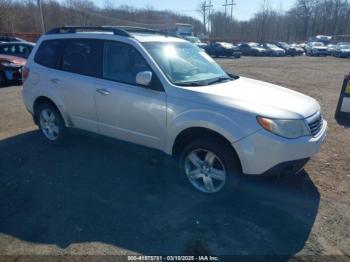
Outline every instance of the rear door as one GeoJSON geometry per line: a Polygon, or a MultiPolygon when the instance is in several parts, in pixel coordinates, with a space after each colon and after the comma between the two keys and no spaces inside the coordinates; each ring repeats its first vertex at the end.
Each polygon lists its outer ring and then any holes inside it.
{"type": "Polygon", "coordinates": [[[69,39],[65,41],[61,59],[59,63],[58,70],[53,70],[50,77],[50,81],[53,86],[62,99],[65,111],[75,127],[94,132],[98,132],[98,128],[94,95],[96,78],[101,77],[102,59],[101,55],[102,49],[102,41],[93,39],[69,39]]]}

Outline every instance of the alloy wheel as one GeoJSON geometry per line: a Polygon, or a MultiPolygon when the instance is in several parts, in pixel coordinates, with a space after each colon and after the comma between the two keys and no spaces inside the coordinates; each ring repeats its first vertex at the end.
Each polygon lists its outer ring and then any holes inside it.
{"type": "Polygon", "coordinates": [[[47,138],[52,141],[54,141],[58,138],[59,134],[59,127],[57,121],[57,120],[53,111],[49,109],[43,109],[40,114],[40,126],[42,131],[46,138],[47,138]]]}
{"type": "Polygon", "coordinates": [[[221,190],[226,183],[227,173],[225,169],[224,165],[222,161],[216,154],[209,150],[205,149],[197,149],[192,151],[186,156],[185,161],[185,172],[191,184],[197,189],[202,192],[210,194],[215,193],[221,190]]]}

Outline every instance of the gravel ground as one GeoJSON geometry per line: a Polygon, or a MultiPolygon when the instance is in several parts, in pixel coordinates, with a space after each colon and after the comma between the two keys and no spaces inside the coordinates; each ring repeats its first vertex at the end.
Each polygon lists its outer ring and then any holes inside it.
{"type": "Polygon", "coordinates": [[[207,196],[197,193],[177,174],[175,164],[159,152],[130,144],[89,135],[72,133],[65,147],[50,147],[41,139],[22,103],[20,92],[21,86],[0,87],[0,260],[47,260],[54,257],[30,257],[30,255],[82,255],[73,258],[89,260],[86,255],[119,255],[123,254],[174,255],[202,254],[215,255],[243,255],[245,259],[266,259],[265,255],[274,255],[275,260],[284,261],[297,256],[297,260],[310,260],[315,255],[317,259],[347,261],[350,257],[350,129],[337,123],[333,117],[343,78],[350,68],[350,59],[300,57],[290,58],[243,58],[241,59],[218,59],[219,63],[228,70],[246,76],[282,85],[314,97],[320,102],[329,125],[329,134],[321,150],[309,163],[301,174],[270,181],[253,178],[242,178],[239,188],[225,195],[207,196]]]}

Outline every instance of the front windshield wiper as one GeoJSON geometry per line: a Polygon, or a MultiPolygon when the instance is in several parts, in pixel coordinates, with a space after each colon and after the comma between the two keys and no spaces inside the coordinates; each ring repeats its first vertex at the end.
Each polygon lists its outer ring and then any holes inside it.
{"type": "Polygon", "coordinates": [[[179,82],[181,83],[175,83],[176,85],[181,86],[189,86],[187,87],[196,86],[202,86],[206,85],[206,84],[195,82],[181,82],[183,83],[179,82]]]}
{"type": "Polygon", "coordinates": [[[230,77],[220,77],[218,78],[217,78],[207,83],[207,85],[212,85],[212,84],[224,82],[231,81],[234,79],[230,77]]]}

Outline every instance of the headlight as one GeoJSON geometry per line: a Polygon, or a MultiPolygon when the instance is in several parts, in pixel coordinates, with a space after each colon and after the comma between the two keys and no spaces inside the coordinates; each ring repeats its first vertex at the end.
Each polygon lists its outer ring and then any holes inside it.
{"type": "Polygon", "coordinates": [[[291,120],[271,119],[267,118],[258,116],[257,119],[258,123],[266,130],[277,135],[287,138],[297,138],[299,137],[311,135],[309,129],[306,125],[304,121],[305,120],[291,120]]]}
{"type": "Polygon", "coordinates": [[[4,61],[5,62],[0,62],[1,64],[2,65],[6,67],[20,67],[21,65],[15,63],[4,61]]]}

